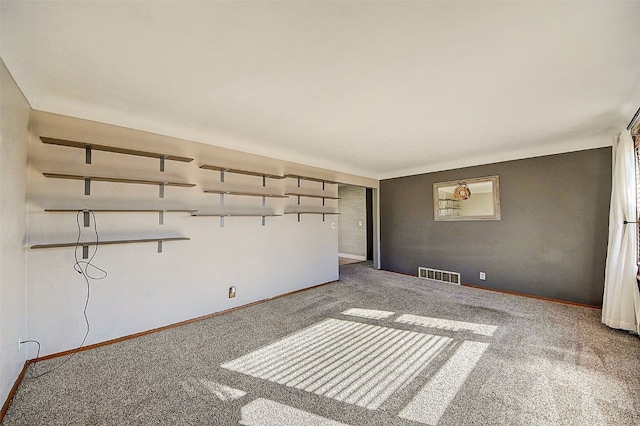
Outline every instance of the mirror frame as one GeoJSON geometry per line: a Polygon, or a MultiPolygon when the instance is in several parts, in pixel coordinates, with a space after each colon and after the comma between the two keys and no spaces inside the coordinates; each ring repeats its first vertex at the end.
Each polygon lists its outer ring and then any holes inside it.
{"type": "Polygon", "coordinates": [[[434,221],[473,221],[496,220],[501,220],[500,200],[499,179],[499,175],[488,176],[444,182],[438,182],[433,184],[433,195],[434,217],[434,221]],[[439,216],[439,189],[442,187],[455,186],[460,182],[465,182],[469,184],[481,182],[485,182],[487,181],[491,181],[493,188],[493,215],[462,216],[439,216]]]}

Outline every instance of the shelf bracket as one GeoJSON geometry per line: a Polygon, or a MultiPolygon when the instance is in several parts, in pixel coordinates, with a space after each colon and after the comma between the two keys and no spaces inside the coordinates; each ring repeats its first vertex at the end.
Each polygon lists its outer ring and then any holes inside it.
{"type": "Polygon", "coordinates": [[[220,216],[220,227],[224,227],[224,216],[220,216]]]}
{"type": "Polygon", "coordinates": [[[300,219],[301,215],[299,212],[297,215],[297,221],[300,222],[300,219]]]}
{"type": "Polygon", "coordinates": [[[325,216],[327,215],[323,214],[322,216],[323,220],[324,223],[325,221],[325,216]]]}
{"type": "Polygon", "coordinates": [[[90,195],[91,185],[91,179],[87,177],[85,177],[84,180],[84,195],[86,196],[90,195]]]}
{"type": "Polygon", "coordinates": [[[164,241],[160,240],[156,243],[158,243],[157,249],[157,253],[162,253],[163,247],[163,242],[164,241]]]}
{"type": "Polygon", "coordinates": [[[263,187],[266,187],[266,175],[263,175],[262,177],[263,187]]]}
{"type": "Polygon", "coordinates": [[[219,203],[222,207],[224,204],[224,194],[220,194],[220,203],[219,203]]]}
{"type": "Polygon", "coordinates": [[[264,216],[262,216],[262,226],[265,226],[266,217],[264,216]]]}
{"type": "Polygon", "coordinates": [[[85,163],[87,164],[91,164],[92,162],[92,149],[90,144],[85,144],[85,163]]]}
{"type": "Polygon", "coordinates": [[[266,198],[263,194],[262,199],[262,207],[265,207],[266,205],[266,198]]]}
{"type": "Polygon", "coordinates": [[[224,176],[225,171],[224,170],[220,170],[220,182],[223,183],[224,183],[225,179],[224,181],[225,174],[224,176]]]}
{"type": "Polygon", "coordinates": [[[84,227],[90,227],[90,214],[89,210],[85,210],[87,209],[83,210],[83,213],[84,227]]]}
{"type": "Polygon", "coordinates": [[[325,206],[325,199],[323,196],[322,201],[322,205],[325,206]]]}
{"type": "Polygon", "coordinates": [[[165,188],[165,184],[164,182],[159,184],[159,198],[164,198],[165,188]]]}
{"type": "Polygon", "coordinates": [[[297,187],[300,188],[301,186],[301,179],[299,176],[297,179],[297,187]]]}
{"type": "Polygon", "coordinates": [[[325,191],[325,181],[322,181],[322,191],[325,191]]]}
{"type": "Polygon", "coordinates": [[[82,259],[88,259],[89,255],[89,246],[87,245],[82,245],[82,259]]]}
{"type": "Polygon", "coordinates": [[[165,211],[163,210],[159,210],[159,225],[164,225],[164,215],[165,211]]]}
{"type": "Polygon", "coordinates": [[[165,160],[167,156],[165,155],[164,155],[160,157],[160,171],[163,172],[165,171],[165,160]]]}
{"type": "Polygon", "coordinates": [[[297,204],[300,205],[301,201],[301,197],[299,194],[297,197],[297,204]]]}

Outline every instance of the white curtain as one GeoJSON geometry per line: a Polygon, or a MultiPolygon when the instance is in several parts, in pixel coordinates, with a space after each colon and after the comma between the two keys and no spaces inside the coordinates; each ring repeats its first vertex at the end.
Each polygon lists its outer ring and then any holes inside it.
{"type": "Polygon", "coordinates": [[[640,332],[640,293],[636,279],[637,271],[637,263],[636,250],[638,237],[637,232],[635,162],[635,150],[633,140],[629,131],[625,130],[620,135],[613,148],[613,173],[609,225],[609,235],[605,274],[605,282],[602,315],[602,322],[610,327],[632,331],[636,333],[640,332]],[[634,223],[624,224],[625,221],[634,223]]]}

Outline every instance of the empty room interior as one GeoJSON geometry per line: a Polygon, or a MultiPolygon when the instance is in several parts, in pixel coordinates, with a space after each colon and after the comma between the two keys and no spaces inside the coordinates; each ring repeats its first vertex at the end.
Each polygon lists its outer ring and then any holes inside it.
{"type": "Polygon", "coordinates": [[[637,145],[640,135],[640,1],[347,1],[0,1],[0,423],[4,425],[206,424],[211,425],[640,425],[640,298],[637,145]]]}

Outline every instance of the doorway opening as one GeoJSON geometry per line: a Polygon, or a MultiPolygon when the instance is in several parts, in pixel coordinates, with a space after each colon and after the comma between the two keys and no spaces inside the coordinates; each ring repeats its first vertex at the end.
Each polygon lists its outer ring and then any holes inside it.
{"type": "Polygon", "coordinates": [[[338,240],[339,264],[345,264],[364,261],[373,261],[374,257],[374,210],[373,189],[369,188],[341,184],[338,188],[339,201],[338,202],[340,214],[338,220],[339,242],[338,240]]]}

